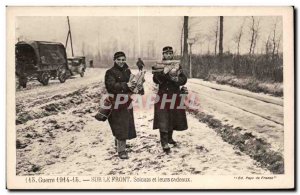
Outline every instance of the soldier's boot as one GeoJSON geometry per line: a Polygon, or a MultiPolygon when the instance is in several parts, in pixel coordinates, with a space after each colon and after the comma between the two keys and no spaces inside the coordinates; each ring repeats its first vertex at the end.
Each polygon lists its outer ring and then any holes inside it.
{"type": "Polygon", "coordinates": [[[173,129],[172,131],[168,131],[168,143],[173,145],[176,146],[177,146],[177,142],[173,139],[173,129]]]}
{"type": "Polygon", "coordinates": [[[166,154],[169,154],[171,152],[170,148],[168,144],[168,133],[164,132],[160,132],[160,139],[163,150],[166,154]]]}
{"type": "Polygon", "coordinates": [[[118,140],[115,138],[114,143],[115,149],[118,153],[118,140]]]}
{"type": "MultiPolygon", "coordinates": [[[[118,146],[117,143],[117,139],[115,137],[114,143],[116,151],[118,146]]],[[[127,144],[126,143],[126,148],[130,148],[131,146],[127,144]]]]}
{"type": "Polygon", "coordinates": [[[118,152],[118,155],[120,159],[128,159],[129,158],[127,152],[125,151],[121,151],[123,152],[118,152]]]}
{"type": "Polygon", "coordinates": [[[126,140],[117,140],[117,147],[118,155],[120,159],[127,159],[129,158],[127,153],[126,150],[126,140]]]}

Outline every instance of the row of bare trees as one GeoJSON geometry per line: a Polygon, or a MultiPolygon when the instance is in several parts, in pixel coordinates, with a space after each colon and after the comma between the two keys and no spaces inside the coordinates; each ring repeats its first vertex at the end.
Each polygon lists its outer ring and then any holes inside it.
{"type": "MultiPolygon", "coordinates": [[[[274,23],[271,31],[268,36],[267,40],[266,40],[264,45],[265,47],[265,54],[272,54],[272,56],[277,55],[279,54],[279,50],[281,39],[281,35],[277,36],[278,31],[277,26],[278,28],[278,19],[277,17],[274,23]]],[[[251,22],[249,28],[251,35],[251,37],[249,41],[250,42],[249,53],[250,55],[254,53],[257,43],[259,36],[260,30],[260,19],[258,18],[255,19],[252,15],[251,20],[251,22]]],[[[237,46],[237,54],[239,54],[240,44],[242,35],[244,34],[243,32],[245,21],[246,20],[244,20],[234,40],[236,42],[237,46]]]]}
{"type": "Polygon", "coordinates": [[[267,40],[265,44],[265,50],[266,54],[272,54],[272,56],[276,55],[276,54],[278,55],[279,54],[279,50],[281,39],[281,35],[277,36],[280,38],[276,39],[277,33],[277,19],[275,23],[274,22],[273,30],[269,35],[267,40]]]}
{"type": "MultiPolygon", "coordinates": [[[[280,70],[280,62],[279,51],[281,40],[281,34],[279,34],[278,25],[278,19],[277,17],[273,25],[270,30],[267,40],[263,42],[264,49],[262,59],[258,57],[251,56],[256,54],[258,42],[262,33],[261,18],[259,17],[244,17],[244,18],[236,33],[233,36],[234,45],[236,50],[235,54],[239,57],[234,61],[227,60],[230,65],[225,67],[223,63],[223,53],[224,49],[223,45],[224,29],[231,27],[224,26],[224,21],[227,17],[221,16],[217,18],[217,19],[215,24],[208,34],[203,34],[199,33],[194,36],[197,42],[200,46],[200,53],[202,53],[202,47],[206,40],[208,49],[207,56],[209,60],[221,65],[216,68],[218,69],[222,67],[226,69],[226,68],[231,67],[229,69],[236,73],[239,66],[235,65],[240,63],[239,59],[243,59],[247,65],[252,64],[251,67],[252,72],[255,72],[259,65],[255,64],[251,59],[257,60],[261,65],[268,68],[273,71],[266,70],[263,74],[269,71],[271,75],[278,70],[280,70]],[[243,56],[245,57],[240,56],[242,43],[245,44],[247,41],[249,44],[248,55],[243,56]],[[214,55],[220,58],[216,58],[210,55],[210,47],[212,40],[214,45],[214,55]],[[270,68],[265,64],[278,64],[270,68]],[[248,26],[245,26],[247,19],[248,26]],[[271,58],[267,57],[271,55],[271,58]],[[278,63],[275,63],[276,59],[278,63]],[[247,33],[247,36],[244,35],[247,33]],[[248,40],[246,41],[246,37],[248,40]]],[[[192,71],[188,68],[191,66],[189,60],[188,44],[187,41],[190,37],[191,32],[191,28],[193,25],[197,26],[197,24],[189,21],[189,17],[185,15],[184,19],[181,38],[183,47],[182,52],[184,63],[185,68],[187,72],[192,71]]],[[[200,57],[199,61],[197,62],[197,66],[202,63],[203,58],[200,57]]],[[[228,49],[229,53],[231,53],[229,47],[228,49]]],[[[195,55],[194,58],[198,58],[195,55]]],[[[245,47],[243,44],[243,49],[245,47]]],[[[211,66],[208,67],[212,68],[211,66]]]]}
{"type": "MultiPolygon", "coordinates": [[[[280,45],[281,41],[281,34],[279,34],[278,25],[278,17],[275,21],[266,40],[258,40],[263,37],[260,36],[262,32],[261,25],[261,17],[256,17],[250,16],[252,17],[245,17],[242,23],[239,27],[237,31],[233,36],[232,41],[234,42],[235,48],[227,48],[230,53],[230,49],[234,49],[236,54],[240,55],[241,51],[241,47],[242,41],[247,37],[249,37],[248,41],[249,45],[248,54],[251,55],[256,54],[257,50],[258,41],[262,41],[264,46],[261,51],[261,53],[270,54],[274,56],[275,55],[279,54],[280,45]],[[248,26],[246,26],[246,21],[247,19],[248,26]],[[245,36],[246,32],[250,35],[245,36]]],[[[222,16],[217,18],[216,22],[211,31],[207,34],[202,35],[200,34],[195,34],[202,53],[202,45],[206,42],[208,46],[207,51],[208,55],[210,52],[210,46],[213,39],[214,49],[214,54],[222,56],[224,51],[223,43],[224,25],[224,20],[227,20],[222,16]]],[[[189,31],[194,24],[190,24],[189,31]]],[[[190,31],[185,32],[189,35],[190,31]]],[[[225,29],[231,27],[225,27],[225,29]]],[[[245,41],[242,42],[245,43],[245,41]]]]}

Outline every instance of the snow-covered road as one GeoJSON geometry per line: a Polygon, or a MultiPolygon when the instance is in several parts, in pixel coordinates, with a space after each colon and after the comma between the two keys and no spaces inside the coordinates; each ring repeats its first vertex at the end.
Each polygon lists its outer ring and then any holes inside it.
{"type": "MultiPolygon", "coordinates": [[[[62,84],[57,81],[51,81],[49,86],[42,86],[36,82],[29,83],[27,89],[16,90],[17,118],[16,122],[17,136],[17,175],[43,174],[48,175],[95,175],[118,174],[149,174],[153,173],[165,175],[178,174],[269,174],[270,171],[237,147],[226,142],[216,132],[212,127],[199,121],[193,114],[187,114],[189,129],[183,132],[175,132],[175,139],[180,143],[178,147],[173,148],[170,156],[164,154],[160,147],[158,131],[152,130],[153,110],[149,109],[145,110],[139,109],[134,112],[138,138],[129,141],[128,148],[130,159],[126,160],[121,160],[117,157],[113,143],[113,139],[108,123],[96,121],[94,117],[103,90],[104,69],[89,69],[83,78],[78,77],[68,80],[62,84]]],[[[193,79],[187,84],[189,90],[196,93],[200,102],[199,110],[208,113],[221,122],[241,129],[240,133],[250,133],[270,144],[271,150],[282,152],[283,148],[283,110],[280,104],[281,99],[259,94],[257,99],[255,93],[248,95],[243,95],[243,90],[235,89],[231,91],[221,89],[226,86],[217,85],[218,89],[214,86],[207,85],[203,82],[193,79]],[[271,98],[273,102],[263,101],[271,98]]],[[[146,73],[145,95],[152,93],[153,82],[151,73],[146,73]]]]}

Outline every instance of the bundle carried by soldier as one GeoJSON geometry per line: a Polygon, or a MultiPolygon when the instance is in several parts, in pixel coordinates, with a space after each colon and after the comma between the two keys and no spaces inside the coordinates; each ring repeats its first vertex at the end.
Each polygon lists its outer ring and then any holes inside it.
{"type": "Polygon", "coordinates": [[[145,75],[146,71],[139,71],[136,75],[132,74],[130,75],[129,84],[129,86],[128,84],[130,91],[131,89],[132,94],[139,94],[143,95],[144,93],[144,89],[143,85],[145,81],[145,75]]]}
{"type": "MultiPolygon", "coordinates": [[[[156,62],[156,64],[152,66],[152,72],[153,74],[159,72],[163,72],[168,73],[171,79],[172,80],[176,80],[178,77],[182,72],[182,70],[180,64],[180,60],[162,60],[164,61],[160,61],[156,62]]],[[[181,93],[184,94],[188,94],[188,92],[187,87],[183,86],[181,88],[181,93]]]]}
{"type": "Polygon", "coordinates": [[[170,77],[171,76],[176,76],[180,74],[181,73],[180,64],[180,60],[162,60],[164,61],[160,61],[156,62],[156,64],[152,66],[152,73],[158,72],[162,72],[166,68],[168,69],[170,77]]]}
{"type": "MultiPolygon", "coordinates": [[[[139,71],[136,75],[132,74],[130,76],[129,83],[128,81],[128,86],[131,92],[131,93],[127,95],[138,94],[144,95],[144,89],[143,85],[145,81],[145,79],[144,79],[146,71],[139,71]]],[[[99,121],[106,121],[109,116],[113,110],[114,100],[111,96],[107,96],[104,100],[104,102],[101,102],[98,113],[95,116],[95,118],[99,121]]]]}

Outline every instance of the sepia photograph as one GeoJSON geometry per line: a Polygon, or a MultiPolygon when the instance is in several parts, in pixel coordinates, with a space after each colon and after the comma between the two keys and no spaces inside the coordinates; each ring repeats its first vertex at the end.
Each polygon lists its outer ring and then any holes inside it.
{"type": "Polygon", "coordinates": [[[7,146],[7,189],[290,189],[294,188],[294,68],[293,7],[12,7],[7,8],[7,146]]]}

